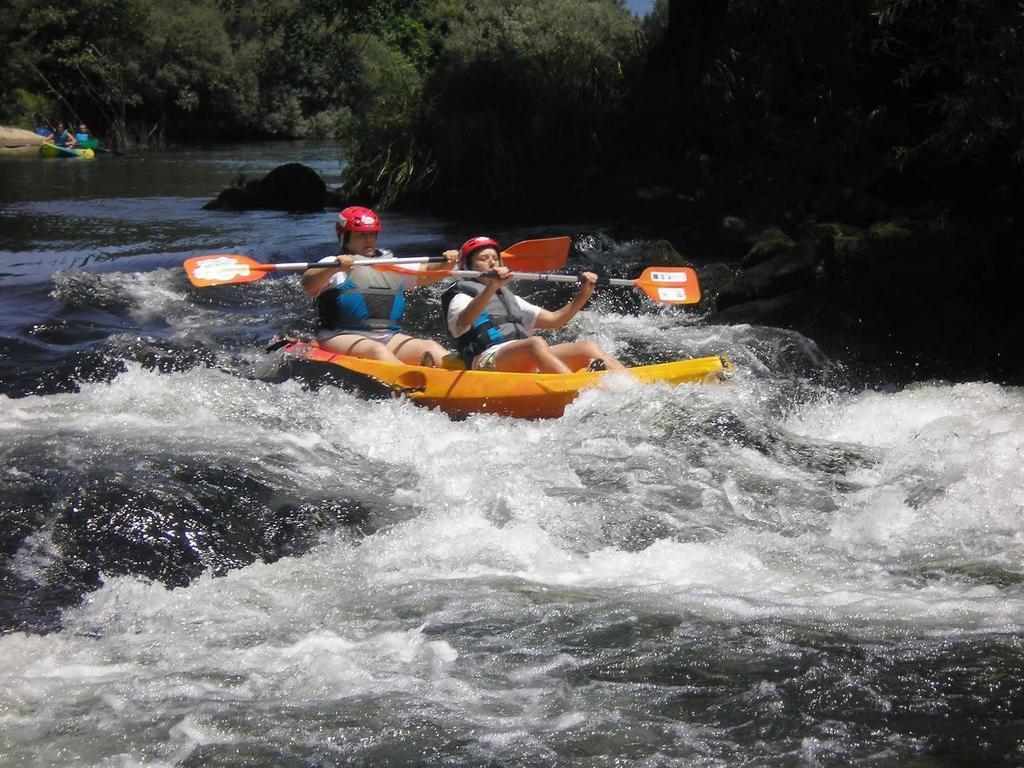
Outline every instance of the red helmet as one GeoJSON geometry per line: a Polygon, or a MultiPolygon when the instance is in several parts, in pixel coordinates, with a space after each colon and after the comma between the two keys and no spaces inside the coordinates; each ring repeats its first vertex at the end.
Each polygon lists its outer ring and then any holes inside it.
{"type": "Polygon", "coordinates": [[[471,256],[474,252],[483,248],[492,247],[499,253],[499,261],[500,259],[501,250],[497,241],[489,237],[483,236],[479,236],[468,239],[459,249],[460,258],[459,262],[460,268],[466,269],[470,265],[471,256]]]}
{"type": "Polygon", "coordinates": [[[343,240],[347,233],[356,232],[378,232],[381,228],[380,218],[373,210],[360,206],[351,206],[339,211],[336,223],[336,230],[338,238],[343,240]]]}

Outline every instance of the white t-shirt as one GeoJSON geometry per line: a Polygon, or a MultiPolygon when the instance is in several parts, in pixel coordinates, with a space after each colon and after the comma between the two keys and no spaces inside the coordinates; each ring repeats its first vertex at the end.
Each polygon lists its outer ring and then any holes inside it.
{"type": "MultiPolygon", "coordinates": [[[[447,327],[454,338],[468,332],[470,325],[458,325],[459,316],[474,298],[464,293],[456,293],[450,302],[447,313],[447,327]]],[[[528,334],[534,334],[537,319],[543,308],[526,301],[520,297],[514,296],[516,303],[523,316],[523,324],[528,334]]]]}

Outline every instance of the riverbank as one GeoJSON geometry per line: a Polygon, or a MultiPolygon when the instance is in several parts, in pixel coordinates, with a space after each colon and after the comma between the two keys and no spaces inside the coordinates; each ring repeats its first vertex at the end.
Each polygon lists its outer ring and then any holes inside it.
{"type": "Polygon", "coordinates": [[[26,155],[38,152],[38,147],[45,142],[43,137],[33,131],[9,126],[0,125],[0,156],[7,155],[26,155]]]}

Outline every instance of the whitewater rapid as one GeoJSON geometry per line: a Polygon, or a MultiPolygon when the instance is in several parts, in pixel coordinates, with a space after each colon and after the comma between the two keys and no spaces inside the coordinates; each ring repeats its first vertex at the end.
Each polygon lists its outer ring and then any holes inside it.
{"type": "MultiPolygon", "coordinates": [[[[722,387],[619,385],[583,395],[559,421],[525,422],[483,415],[459,422],[400,400],[366,401],[339,389],[304,390],[296,381],[272,384],[208,367],[167,374],[133,365],[108,383],[87,384],[77,393],[0,399],[6,482],[18,482],[18,457],[31,455],[86,477],[135,473],[139,482],[184,496],[190,492],[186,469],[227,465],[288,497],[345,499],[370,511],[372,533],[343,526],[325,528],[318,542],[300,554],[203,575],[175,589],[138,577],[112,576],[61,615],[59,632],[0,636],[0,752],[10,764],[138,765],[225,764],[227,753],[272,766],[286,754],[399,762],[434,748],[456,763],[557,759],[564,744],[622,727],[656,729],[653,739],[668,756],[714,755],[722,734],[678,733],[646,718],[637,683],[614,694],[571,682],[605,655],[593,638],[630,632],[641,656],[672,655],[672,642],[648,623],[682,628],[792,625],[800,633],[838,633],[871,646],[1021,634],[1024,485],[1016,471],[1024,442],[1024,398],[1020,391],[989,384],[927,384],[892,393],[820,391],[808,401],[787,403],[777,378],[744,374],[722,387]]],[[[14,557],[22,579],[45,579],[58,549],[41,530],[14,557]]],[[[794,641],[775,637],[772,653],[791,654],[794,641]]],[[[751,630],[764,652],[769,633],[751,630]]],[[[872,688],[870,675],[850,685],[872,688]]]]}

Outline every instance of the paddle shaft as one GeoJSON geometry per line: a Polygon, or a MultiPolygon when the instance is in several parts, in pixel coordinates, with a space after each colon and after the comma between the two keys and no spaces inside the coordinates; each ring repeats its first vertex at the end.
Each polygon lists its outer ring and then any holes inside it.
{"type": "MultiPolygon", "coordinates": [[[[235,254],[214,254],[187,259],[183,265],[188,279],[195,287],[203,287],[250,282],[262,279],[272,272],[281,271],[304,271],[316,268],[335,268],[339,266],[337,256],[320,262],[292,262],[265,264],[258,262],[251,258],[235,254]]],[[[353,266],[374,266],[408,264],[439,263],[447,261],[443,256],[422,257],[394,257],[354,259],[353,266]]]]}
{"type": "MultiPolygon", "coordinates": [[[[250,269],[260,271],[304,271],[317,268],[330,268],[338,266],[337,256],[330,259],[318,262],[290,262],[270,264],[249,265],[250,269]]],[[[447,260],[442,256],[431,256],[427,257],[391,257],[355,259],[352,266],[370,266],[384,264],[441,263],[447,260]]]]}
{"type": "MultiPolygon", "coordinates": [[[[581,281],[579,275],[574,275],[551,273],[537,273],[512,271],[511,280],[537,281],[542,282],[577,283],[581,281]]],[[[458,278],[497,277],[496,273],[467,270],[453,270],[450,276],[458,278]]],[[[599,277],[596,284],[599,286],[603,285],[624,286],[635,286],[638,280],[599,277]]]]}
{"type": "MultiPolygon", "coordinates": [[[[694,304],[700,301],[700,291],[696,273],[690,268],[648,267],[638,279],[608,278],[598,278],[596,285],[629,286],[641,289],[652,300],[668,304],[694,304]]],[[[580,283],[580,277],[574,275],[546,273],[514,272],[510,274],[512,280],[527,280],[545,282],[580,283]]],[[[477,278],[483,276],[497,276],[493,273],[467,270],[453,270],[450,275],[457,278],[477,278]]]]}

